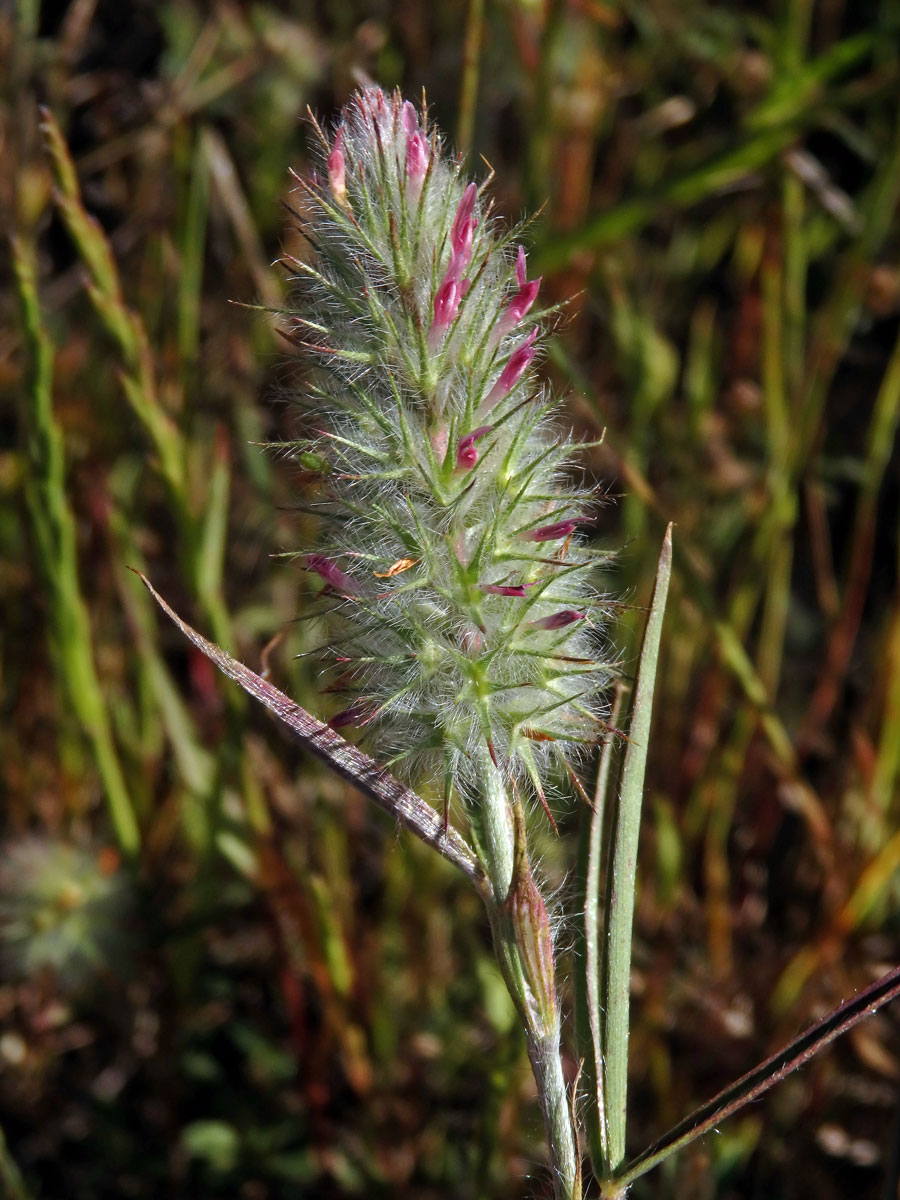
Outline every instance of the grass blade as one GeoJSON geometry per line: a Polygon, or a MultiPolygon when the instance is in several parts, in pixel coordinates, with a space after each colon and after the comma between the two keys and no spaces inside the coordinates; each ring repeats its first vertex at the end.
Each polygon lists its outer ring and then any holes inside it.
{"type": "Polygon", "coordinates": [[[605,1018],[603,1032],[603,1056],[604,1094],[608,1134],[607,1169],[613,1172],[624,1161],[625,1149],[631,948],[635,893],[636,865],[644,782],[654,690],[663,619],[672,565],[672,527],[670,523],[664,539],[640,659],[631,721],[612,833],[613,839],[608,874],[605,938],[606,967],[604,977],[605,1018]]]}
{"type": "Polygon", "coordinates": [[[110,817],[120,848],[131,858],[140,850],[140,833],[112,731],[107,705],[96,669],[89,616],[79,579],[76,521],[66,493],[63,435],[53,410],[52,394],[54,350],[43,324],[37,289],[37,270],[33,245],[13,238],[11,247],[24,335],[29,361],[23,408],[28,447],[29,475],[26,485],[26,497],[35,536],[35,556],[49,596],[54,647],[58,668],[69,704],[89,740],[105,794],[110,817]]]}
{"type": "Polygon", "coordinates": [[[600,991],[602,964],[602,947],[599,927],[602,838],[612,777],[612,768],[617,736],[612,732],[618,724],[625,689],[620,683],[616,690],[609,721],[611,729],[603,738],[592,810],[585,809],[579,858],[579,879],[584,881],[582,938],[577,953],[582,965],[577,971],[575,983],[575,1019],[587,1104],[584,1122],[590,1156],[596,1173],[601,1173],[608,1161],[608,1132],[602,1067],[603,1057],[603,1023],[600,991]]]}

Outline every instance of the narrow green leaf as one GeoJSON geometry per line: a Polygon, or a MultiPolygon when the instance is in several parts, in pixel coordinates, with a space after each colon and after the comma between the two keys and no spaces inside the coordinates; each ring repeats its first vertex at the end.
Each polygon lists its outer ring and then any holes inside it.
{"type": "Polygon", "coordinates": [[[30,1194],[25,1184],[24,1178],[10,1152],[2,1129],[0,1129],[0,1185],[7,1200],[30,1200],[30,1194]]]}
{"type": "Polygon", "coordinates": [[[616,744],[615,729],[619,720],[625,690],[621,682],[617,687],[609,719],[610,729],[603,738],[592,809],[585,809],[579,852],[579,879],[584,881],[583,908],[584,923],[578,955],[582,963],[575,980],[575,1015],[579,1057],[583,1060],[583,1080],[587,1101],[587,1111],[583,1122],[587,1137],[589,1154],[596,1174],[602,1174],[608,1161],[608,1134],[602,1065],[603,1059],[603,1021],[600,991],[602,976],[602,949],[599,930],[600,878],[602,863],[602,838],[612,777],[612,768],[616,744]]]}
{"type": "Polygon", "coordinates": [[[631,953],[637,858],[644,779],[652,711],[653,695],[664,613],[672,564],[672,526],[670,522],[664,538],[638,670],[633,707],[617,805],[612,824],[612,848],[608,866],[607,903],[604,932],[605,964],[603,987],[605,1006],[603,1029],[603,1091],[608,1139],[606,1167],[612,1174],[625,1158],[627,1079],[631,953]]]}
{"type": "Polygon", "coordinates": [[[25,493],[35,539],[35,555],[47,592],[53,640],[60,678],[72,710],[91,744],[97,770],[103,782],[110,818],[120,846],[128,857],[136,856],[140,848],[140,834],[132,801],[121,764],[95,659],[89,613],[79,580],[76,521],[66,493],[64,438],[53,409],[54,348],[46,331],[38,296],[36,251],[33,243],[13,238],[11,248],[27,362],[22,413],[28,448],[28,471],[25,493]]]}
{"type": "Polygon", "coordinates": [[[221,426],[216,433],[216,442],[206,500],[206,508],[202,523],[199,550],[197,557],[197,591],[206,598],[218,595],[222,587],[228,523],[230,482],[230,457],[226,431],[221,426]]]}

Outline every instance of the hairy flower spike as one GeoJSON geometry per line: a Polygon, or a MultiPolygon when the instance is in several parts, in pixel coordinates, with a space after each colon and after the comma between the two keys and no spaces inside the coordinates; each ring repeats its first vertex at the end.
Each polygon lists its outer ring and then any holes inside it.
{"type": "Polygon", "coordinates": [[[305,218],[318,259],[299,268],[290,319],[299,321],[311,365],[302,451],[329,464],[316,483],[316,510],[324,516],[321,545],[301,563],[325,584],[310,614],[322,623],[333,664],[325,685],[353,695],[331,719],[334,727],[356,724],[370,736],[379,759],[437,796],[449,786],[475,813],[489,776],[542,797],[568,760],[596,742],[602,728],[599,695],[610,668],[596,656],[604,609],[591,578],[599,558],[578,530],[594,499],[587,488],[566,476],[572,446],[550,419],[556,406],[535,379],[533,362],[542,329],[530,315],[541,280],[527,280],[525,251],[510,257],[475,183],[466,179],[427,120],[412,104],[373,88],[358,93],[343,111],[321,183],[305,184],[305,218]]]}

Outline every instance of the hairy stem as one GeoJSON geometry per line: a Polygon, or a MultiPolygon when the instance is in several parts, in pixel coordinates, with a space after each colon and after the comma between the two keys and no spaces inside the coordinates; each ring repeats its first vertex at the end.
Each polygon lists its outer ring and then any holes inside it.
{"type": "Polygon", "coordinates": [[[571,1120],[568,1094],[563,1074],[559,1044],[559,1025],[557,1020],[555,1029],[540,1040],[529,1034],[528,1051],[536,1083],[550,1149],[556,1200],[577,1200],[580,1196],[580,1169],[571,1120]]]}
{"type": "Polygon", "coordinates": [[[493,893],[485,897],[497,955],[507,987],[521,1017],[547,1135],[556,1200],[572,1200],[580,1194],[580,1173],[560,1052],[560,1023],[556,1002],[554,963],[549,920],[545,903],[532,875],[528,861],[521,801],[514,797],[512,804],[499,770],[486,755],[480,771],[483,782],[481,801],[473,813],[474,835],[493,893]]]}

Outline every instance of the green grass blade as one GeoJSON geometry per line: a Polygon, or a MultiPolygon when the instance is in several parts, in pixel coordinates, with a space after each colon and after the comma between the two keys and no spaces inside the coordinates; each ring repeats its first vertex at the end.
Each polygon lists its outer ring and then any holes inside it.
{"type": "Polygon", "coordinates": [[[29,366],[24,395],[24,426],[27,433],[29,468],[26,497],[34,531],[36,561],[48,591],[55,655],[68,703],[87,736],[103,786],[112,825],[123,854],[135,856],[140,848],[140,833],[113,736],[108,710],[95,665],[89,616],[78,578],[77,531],[66,493],[63,436],[53,411],[52,396],[54,349],[43,325],[37,290],[37,273],[33,246],[13,238],[12,255],[29,366]]]}
{"type": "Polygon", "coordinates": [[[467,18],[463,54],[463,65],[460,90],[459,113],[456,142],[459,151],[464,157],[470,153],[474,134],[482,42],[484,35],[484,0],[469,0],[469,9],[467,18]]]}
{"type": "Polygon", "coordinates": [[[612,834],[613,840],[609,864],[605,929],[606,963],[604,983],[605,1015],[603,1034],[604,1094],[608,1134],[608,1171],[614,1171],[624,1161],[625,1151],[631,949],[639,831],[654,689],[663,619],[672,566],[672,527],[670,523],[664,539],[639,663],[633,708],[612,834]]]}
{"type": "MultiPolygon", "coordinates": [[[[587,1098],[587,1109],[583,1121],[589,1152],[595,1173],[602,1174],[608,1161],[608,1133],[602,1071],[603,1054],[602,1037],[603,1023],[600,991],[602,975],[602,948],[599,923],[601,897],[600,891],[603,839],[616,745],[616,735],[610,730],[603,738],[592,809],[584,809],[579,852],[579,881],[583,881],[582,905],[584,921],[576,952],[578,963],[575,976],[575,1018],[579,1057],[582,1062],[582,1085],[587,1098]]],[[[609,721],[613,729],[618,725],[625,688],[620,684],[616,690],[609,721]]]]}
{"type": "Polygon", "coordinates": [[[23,1177],[9,1150],[4,1133],[0,1128],[0,1185],[6,1200],[30,1200],[30,1194],[23,1177]]]}
{"type": "Polygon", "coordinates": [[[160,470],[169,488],[177,511],[187,508],[184,451],[180,432],[160,402],[154,377],[153,359],[143,322],[126,305],[114,256],[101,227],[84,207],[75,167],[59,127],[49,109],[42,109],[41,128],[56,187],[55,204],[89,276],[87,292],[97,314],[123,360],[122,385],[129,403],[145,430],[158,456],[160,470]]]}

